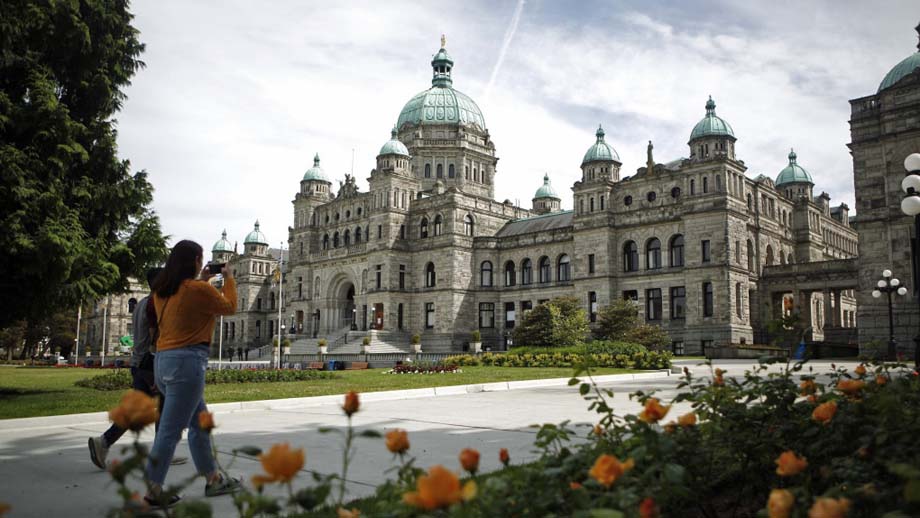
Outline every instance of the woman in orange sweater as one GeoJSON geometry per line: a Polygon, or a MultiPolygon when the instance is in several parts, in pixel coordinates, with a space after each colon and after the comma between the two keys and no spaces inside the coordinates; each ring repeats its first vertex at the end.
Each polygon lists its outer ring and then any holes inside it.
{"type": "Polygon", "coordinates": [[[207,409],[203,396],[210,343],[217,315],[233,315],[237,309],[235,280],[226,265],[222,271],[224,281],[222,291],[218,290],[207,281],[212,277],[203,266],[203,248],[193,241],[183,240],[176,244],[167,260],[165,268],[155,280],[152,287],[159,331],[154,365],[156,385],[166,400],[145,472],[152,487],[145,498],[150,505],[157,507],[172,506],[181,498],[177,495],[163,502],[161,491],[178,442],[184,429],[189,428],[188,437],[190,452],[198,473],[206,477],[205,496],[216,496],[240,490],[240,480],[222,476],[216,467],[209,434],[199,428],[198,415],[207,409]]]}

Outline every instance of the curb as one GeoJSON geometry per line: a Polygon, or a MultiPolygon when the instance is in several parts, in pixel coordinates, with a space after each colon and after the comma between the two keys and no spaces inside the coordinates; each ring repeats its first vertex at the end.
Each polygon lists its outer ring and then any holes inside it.
{"type": "MultiPolygon", "coordinates": [[[[532,388],[554,387],[567,386],[571,377],[462,385],[361,393],[362,402],[387,401],[461,395],[485,392],[498,392],[532,388]]],[[[84,426],[108,423],[108,412],[94,412],[88,413],[0,420],[0,432],[32,430],[77,426],[84,426]]],[[[213,412],[230,413],[242,411],[286,409],[333,404],[341,404],[342,394],[307,397],[208,404],[208,409],[213,412]]],[[[642,373],[594,376],[594,382],[600,383],[667,378],[672,374],[668,369],[642,373]]]]}

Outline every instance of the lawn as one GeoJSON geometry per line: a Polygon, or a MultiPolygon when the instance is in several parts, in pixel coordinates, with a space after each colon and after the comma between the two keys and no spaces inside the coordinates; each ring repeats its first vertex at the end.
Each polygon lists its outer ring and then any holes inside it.
{"type": "MultiPolygon", "coordinates": [[[[464,367],[462,373],[433,375],[384,375],[384,369],[336,372],[336,378],[296,382],[221,384],[206,387],[205,398],[210,403],[260,400],[342,394],[349,390],[367,392],[546,378],[571,377],[572,369],[566,368],[464,367]]],[[[75,381],[103,373],[99,370],[76,368],[28,368],[0,367],[0,419],[57,415],[101,411],[114,406],[120,398],[122,391],[101,391],[73,386],[75,381]]],[[[624,369],[596,368],[596,374],[612,374],[634,372],[624,369]]]]}

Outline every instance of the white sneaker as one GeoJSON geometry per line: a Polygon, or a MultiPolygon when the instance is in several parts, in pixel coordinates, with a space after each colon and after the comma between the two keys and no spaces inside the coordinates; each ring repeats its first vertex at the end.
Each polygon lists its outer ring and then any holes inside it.
{"type": "Polygon", "coordinates": [[[102,437],[92,437],[87,441],[91,459],[94,465],[103,470],[106,470],[105,460],[109,449],[104,445],[104,441],[102,437]]]}

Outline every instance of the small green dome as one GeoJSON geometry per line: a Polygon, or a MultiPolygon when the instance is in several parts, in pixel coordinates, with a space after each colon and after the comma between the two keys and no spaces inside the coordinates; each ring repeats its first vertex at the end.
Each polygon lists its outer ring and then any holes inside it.
{"type": "Polygon", "coordinates": [[[331,183],[324,171],[320,166],[320,158],[317,152],[314,158],[314,166],[307,170],[303,177],[303,181],[320,181],[328,183],[331,183]]]}
{"type": "Polygon", "coordinates": [[[600,124],[596,133],[597,141],[589,148],[585,154],[583,160],[582,165],[589,162],[596,161],[615,161],[619,162],[620,158],[615,149],[604,141],[605,133],[600,124]]]}
{"type": "Polygon", "coordinates": [[[233,250],[231,245],[229,241],[227,241],[227,233],[225,229],[222,233],[221,239],[214,244],[212,248],[212,253],[227,252],[232,252],[233,250]]]}
{"type": "Polygon", "coordinates": [[[244,244],[254,244],[269,245],[266,237],[260,230],[260,225],[257,219],[254,226],[254,230],[247,235],[244,241],[244,244]]]}
{"type": "Polygon", "coordinates": [[[432,87],[416,95],[406,103],[400,113],[397,123],[397,128],[402,128],[404,124],[465,124],[478,126],[482,130],[486,129],[483,116],[479,107],[471,98],[452,87],[451,73],[453,62],[444,47],[445,42],[442,37],[442,46],[434,57],[431,63],[433,70],[432,87]]]}
{"type": "Polygon", "coordinates": [[[554,188],[552,186],[548,174],[544,174],[544,180],[543,185],[537,190],[534,196],[534,199],[545,198],[552,198],[557,200],[561,200],[554,188]]]}
{"type": "Polygon", "coordinates": [[[395,126],[391,132],[391,139],[385,143],[378,154],[379,155],[387,155],[394,154],[408,157],[409,153],[406,147],[397,137],[397,131],[395,126]]]}
{"type": "Polygon", "coordinates": [[[808,183],[814,185],[811,175],[803,168],[796,163],[797,156],[793,149],[791,150],[788,156],[789,162],[788,166],[783,169],[779,174],[774,184],[778,187],[785,184],[798,183],[808,183]]]}
{"type": "Polygon", "coordinates": [[[920,67],[920,51],[906,58],[893,67],[886,75],[880,84],[878,90],[880,92],[894,85],[903,78],[907,76],[920,67]]]}
{"type": "Polygon", "coordinates": [[[691,133],[689,141],[691,142],[696,139],[704,137],[721,136],[726,136],[735,138],[732,128],[726,121],[716,115],[715,111],[716,105],[711,96],[705,105],[706,111],[706,116],[695,125],[691,133]]]}

